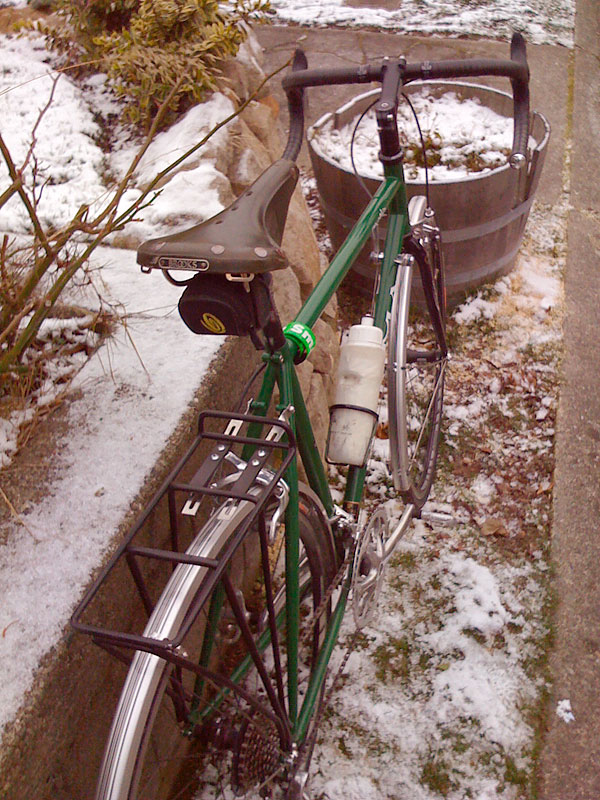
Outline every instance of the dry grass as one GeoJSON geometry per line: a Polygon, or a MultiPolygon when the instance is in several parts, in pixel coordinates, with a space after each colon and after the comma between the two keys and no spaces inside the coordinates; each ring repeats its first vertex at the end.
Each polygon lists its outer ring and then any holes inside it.
{"type": "Polygon", "coordinates": [[[18,428],[15,440],[16,453],[26,446],[42,421],[57,409],[68,395],[74,377],[114,328],[115,317],[105,310],[94,311],[76,306],[58,305],[47,319],[47,324],[41,329],[29,348],[23,362],[15,369],[0,376],[0,418],[9,421],[18,428]]]}

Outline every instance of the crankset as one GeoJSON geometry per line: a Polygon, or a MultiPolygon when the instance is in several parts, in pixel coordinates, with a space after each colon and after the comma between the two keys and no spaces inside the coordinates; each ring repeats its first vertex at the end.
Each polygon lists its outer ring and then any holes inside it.
{"type": "Polygon", "coordinates": [[[380,507],[371,518],[365,528],[360,532],[355,553],[352,582],[352,605],[354,619],[357,629],[361,630],[372,622],[377,609],[377,605],[385,570],[385,546],[389,536],[389,526],[388,513],[384,507],[380,507]]]}

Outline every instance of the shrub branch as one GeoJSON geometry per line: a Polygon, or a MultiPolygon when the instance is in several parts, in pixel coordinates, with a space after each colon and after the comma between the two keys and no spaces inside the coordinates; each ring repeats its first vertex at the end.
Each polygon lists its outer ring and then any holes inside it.
{"type": "MultiPolygon", "coordinates": [[[[5,236],[0,252],[0,271],[2,296],[6,296],[0,316],[0,344],[4,349],[0,351],[0,378],[10,372],[20,371],[24,354],[35,340],[41,325],[48,316],[61,294],[77,272],[85,266],[93,252],[113,232],[120,229],[129,222],[158,195],[157,185],[184,161],[206,144],[212,136],[236,117],[255,99],[269,80],[288,66],[289,62],[265,78],[254,92],[229,115],[215,126],[201,139],[157,174],[150,183],[127,209],[118,214],[118,207],[126,190],[130,187],[135,171],[170,109],[172,100],[188,77],[183,75],[172,88],[160,105],[150,128],[123,176],[106,204],[93,218],[89,219],[90,206],[84,203],[66,225],[58,231],[47,232],[38,216],[37,201],[30,198],[23,179],[25,168],[30,161],[35,161],[35,132],[52,99],[42,109],[33,130],[32,139],[25,161],[21,168],[17,168],[8,147],[0,133],[0,151],[6,163],[12,184],[0,197],[0,201],[17,193],[26,209],[34,234],[33,244],[28,248],[30,262],[15,286],[11,285],[8,242],[5,236]],[[39,291],[52,266],[58,267],[57,276],[51,281],[50,286],[39,291]],[[18,327],[30,313],[30,318],[23,330],[18,327]],[[87,242],[75,244],[84,234],[87,242]]],[[[38,175],[34,168],[32,175],[32,196],[36,198],[38,175]]]]}

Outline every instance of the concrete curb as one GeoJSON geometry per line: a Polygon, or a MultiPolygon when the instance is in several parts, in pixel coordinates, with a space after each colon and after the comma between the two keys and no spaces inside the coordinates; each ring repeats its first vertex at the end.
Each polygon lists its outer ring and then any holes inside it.
{"type": "MultiPolygon", "coordinates": [[[[73,632],[67,624],[62,640],[44,659],[36,676],[35,688],[28,696],[18,715],[5,733],[0,758],[0,797],[4,800],[82,800],[93,797],[96,778],[115,707],[125,675],[124,667],[97,647],[86,636],[73,632]]],[[[193,402],[183,416],[144,487],[113,539],[115,548],[142,508],[146,505],[193,438],[198,410],[233,408],[238,399],[239,387],[243,386],[257,363],[256,352],[248,340],[228,339],[204,378],[193,402]]],[[[138,599],[119,595],[103,607],[103,615],[115,629],[128,630],[141,618],[138,599]]]]}

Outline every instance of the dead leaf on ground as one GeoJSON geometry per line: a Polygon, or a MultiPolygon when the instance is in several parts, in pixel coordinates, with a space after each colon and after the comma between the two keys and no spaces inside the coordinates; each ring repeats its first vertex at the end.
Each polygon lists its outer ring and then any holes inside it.
{"type": "Polygon", "coordinates": [[[487,518],[480,526],[481,533],[485,536],[497,536],[508,537],[509,533],[506,527],[501,520],[494,518],[487,518]]]}
{"type": "Polygon", "coordinates": [[[10,627],[18,622],[18,620],[14,620],[7,625],[6,625],[2,631],[2,638],[5,638],[7,632],[10,627]]]}
{"type": "Polygon", "coordinates": [[[377,439],[389,439],[389,431],[387,423],[380,423],[377,427],[375,435],[377,439]]]}

